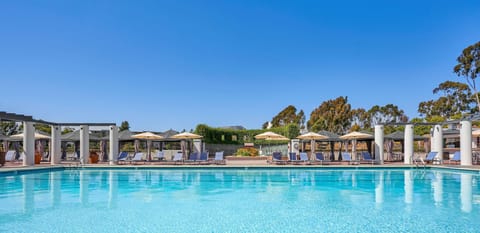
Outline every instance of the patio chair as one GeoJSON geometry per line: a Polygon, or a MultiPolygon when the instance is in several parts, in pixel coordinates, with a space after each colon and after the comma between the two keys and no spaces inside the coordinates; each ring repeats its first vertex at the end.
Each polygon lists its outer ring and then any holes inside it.
{"type": "Polygon", "coordinates": [[[453,162],[457,162],[460,163],[461,159],[461,155],[460,151],[456,151],[453,156],[452,159],[449,160],[449,163],[453,162]]]}
{"type": "Polygon", "coordinates": [[[440,160],[436,158],[436,157],[438,153],[439,152],[433,151],[432,151],[428,153],[425,159],[425,161],[426,163],[431,162],[432,162],[432,163],[437,161],[440,162],[440,160]]]}
{"type": "Polygon", "coordinates": [[[283,160],[282,159],[281,152],[273,152],[272,155],[272,160],[268,162],[270,163],[279,164],[284,164],[287,162],[283,160]]]}
{"type": "Polygon", "coordinates": [[[217,164],[226,164],[226,162],[224,158],[224,152],[222,151],[218,152],[215,153],[214,163],[217,164]]]}
{"type": "Polygon", "coordinates": [[[165,160],[165,155],[163,151],[156,151],[158,152],[154,155],[154,159],[155,158],[160,161],[165,160]]]}
{"type": "Polygon", "coordinates": [[[179,163],[183,163],[183,153],[181,152],[177,152],[174,156],[172,160],[175,164],[179,163]]]}
{"type": "Polygon", "coordinates": [[[198,152],[194,152],[190,153],[190,154],[187,160],[183,161],[186,163],[196,163],[199,157],[198,154],[198,152]]]}
{"type": "Polygon", "coordinates": [[[141,152],[137,152],[139,153],[136,153],[132,159],[131,158],[130,163],[143,162],[145,163],[146,160],[142,157],[144,157],[144,154],[141,152]]]}
{"type": "Polygon", "coordinates": [[[375,162],[376,161],[372,158],[371,154],[367,151],[363,151],[362,153],[361,151],[362,160],[359,162],[370,163],[373,165],[375,162]]]}
{"type": "Polygon", "coordinates": [[[307,153],[305,152],[303,152],[299,154],[300,157],[301,158],[297,161],[302,162],[306,164],[311,164],[310,161],[310,160],[307,153]]]}
{"type": "Polygon", "coordinates": [[[325,158],[322,152],[319,152],[315,153],[315,155],[314,162],[319,163],[322,165],[326,163],[329,163],[330,161],[325,159],[325,158]]]}
{"type": "Polygon", "coordinates": [[[357,164],[360,162],[357,160],[352,160],[350,153],[346,152],[342,152],[342,159],[343,161],[347,161],[350,164],[357,164]]]}
{"type": "Polygon", "coordinates": [[[5,157],[5,161],[14,161],[15,159],[15,152],[16,154],[15,150],[9,150],[8,152],[7,150],[5,157]]]}
{"type": "Polygon", "coordinates": [[[198,160],[199,164],[204,163],[204,164],[208,164],[208,152],[206,151],[203,152],[202,153],[201,151],[200,156],[198,160]]]}
{"type": "Polygon", "coordinates": [[[289,155],[288,161],[286,162],[291,163],[295,163],[299,161],[297,158],[297,154],[294,152],[290,152],[289,155]]]}

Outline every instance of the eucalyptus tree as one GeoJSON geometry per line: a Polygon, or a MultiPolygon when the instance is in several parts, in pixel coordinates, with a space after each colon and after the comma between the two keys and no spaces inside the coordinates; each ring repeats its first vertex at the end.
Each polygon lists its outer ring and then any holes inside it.
{"type": "Polygon", "coordinates": [[[472,90],[473,90],[477,105],[478,110],[480,111],[480,100],[477,89],[476,84],[476,79],[480,73],[480,41],[469,46],[463,50],[461,55],[457,59],[458,64],[453,69],[456,74],[460,77],[465,77],[466,81],[472,90]]]}
{"type": "MultiPolygon", "coordinates": [[[[281,127],[286,126],[290,124],[295,124],[299,126],[300,128],[305,122],[305,116],[303,110],[300,110],[297,115],[297,110],[295,106],[291,105],[289,105],[275,116],[272,118],[271,122],[271,126],[274,127],[281,127]]],[[[268,127],[268,122],[265,122],[262,126],[264,129],[268,127]]]]}
{"type": "Polygon", "coordinates": [[[434,116],[440,116],[446,119],[453,118],[457,118],[461,117],[464,113],[471,113],[476,111],[476,108],[474,108],[475,101],[472,97],[472,94],[468,85],[463,83],[450,81],[446,81],[441,83],[437,87],[433,89],[433,94],[440,94],[441,96],[435,100],[431,100],[420,102],[418,108],[418,112],[423,116],[428,118],[434,116]]]}
{"type": "Polygon", "coordinates": [[[325,101],[318,107],[311,112],[310,117],[307,123],[307,127],[312,131],[317,131],[324,130],[332,132],[339,134],[343,134],[350,128],[351,124],[351,119],[352,113],[351,106],[348,102],[348,97],[338,97],[338,98],[330,100],[325,101]]]}

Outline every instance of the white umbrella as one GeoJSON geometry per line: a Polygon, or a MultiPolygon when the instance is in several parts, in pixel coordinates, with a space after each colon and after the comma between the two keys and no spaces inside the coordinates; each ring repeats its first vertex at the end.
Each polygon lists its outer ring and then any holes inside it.
{"type": "MultiPolygon", "coordinates": [[[[36,132],[34,134],[34,138],[38,140],[39,139],[50,139],[50,137],[46,135],[36,132]]],[[[22,133],[18,134],[12,135],[9,137],[9,139],[14,140],[23,140],[24,136],[24,134],[22,133]]]]}
{"type": "Polygon", "coordinates": [[[263,140],[274,141],[272,140],[279,141],[288,141],[289,139],[282,135],[274,133],[275,132],[268,131],[254,136],[255,138],[256,139],[263,140]]]}
{"type": "Polygon", "coordinates": [[[472,131],[472,136],[479,137],[480,137],[480,129],[479,129],[472,131]]]}
{"type": "Polygon", "coordinates": [[[178,139],[182,139],[181,145],[183,156],[187,156],[186,153],[186,146],[184,141],[183,140],[195,139],[199,139],[203,137],[203,136],[187,132],[182,132],[184,133],[181,133],[171,136],[171,138],[178,139]]]}
{"type": "Polygon", "coordinates": [[[315,151],[315,140],[319,140],[326,139],[329,137],[327,136],[312,132],[308,132],[308,133],[303,134],[297,137],[298,139],[311,140],[311,156],[313,159],[313,155],[315,151]]]}
{"type": "Polygon", "coordinates": [[[164,139],[164,137],[150,132],[145,132],[143,133],[132,135],[132,138],[141,139],[147,140],[147,161],[150,161],[151,159],[151,141],[154,140],[159,140],[164,139]]]}
{"type": "Polygon", "coordinates": [[[355,156],[355,159],[357,159],[356,156],[356,143],[357,139],[365,139],[372,138],[374,137],[370,134],[355,131],[344,135],[339,137],[339,138],[348,140],[352,140],[352,156],[355,156]]]}

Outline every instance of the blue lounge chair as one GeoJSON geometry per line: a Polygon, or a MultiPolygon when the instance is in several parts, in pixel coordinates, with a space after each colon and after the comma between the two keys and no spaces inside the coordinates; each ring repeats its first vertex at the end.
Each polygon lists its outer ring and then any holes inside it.
{"type": "Polygon", "coordinates": [[[307,153],[306,152],[302,152],[301,154],[300,152],[300,157],[299,161],[304,163],[306,164],[310,164],[310,160],[307,153]]]}
{"type": "Polygon", "coordinates": [[[436,157],[438,153],[439,152],[433,151],[432,151],[428,153],[426,157],[425,162],[431,162],[433,163],[435,161],[439,161],[436,157]]]}
{"type": "Polygon", "coordinates": [[[206,150],[205,152],[201,152],[198,161],[200,164],[203,163],[208,163],[208,153],[206,150]]]}
{"type": "Polygon", "coordinates": [[[218,152],[215,153],[214,163],[217,164],[226,164],[226,162],[224,158],[224,152],[222,151],[218,152]]]}
{"type": "Polygon", "coordinates": [[[291,152],[290,151],[288,161],[286,162],[290,163],[293,163],[298,162],[297,155],[295,152],[291,152]]]}
{"type": "Polygon", "coordinates": [[[450,159],[449,163],[452,162],[456,162],[460,163],[461,161],[461,155],[460,151],[457,151],[453,154],[455,155],[451,158],[453,159],[450,159]]]}
{"type": "Polygon", "coordinates": [[[350,164],[358,164],[359,161],[357,160],[352,160],[350,153],[346,152],[342,152],[342,159],[343,161],[347,161],[350,164]]]}
{"type": "Polygon", "coordinates": [[[198,154],[198,152],[193,152],[191,153],[190,154],[187,161],[186,159],[184,162],[192,163],[196,163],[199,157],[198,154]]]}
{"type": "Polygon", "coordinates": [[[282,160],[282,157],[280,152],[273,152],[272,155],[272,161],[271,159],[270,163],[281,164],[285,164],[286,161],[282,160]]]}
{"type": "Polygon", "coordinates": [[[372,157],[370,153],[367,151],[363,151],[362,153],[361,151],[362,158],[361,162],[369,163],[374,164],[375,162],[375,161],[372,157]]]}
{"type": "Polygon", "coordinates": [[[325,158],[322,152],[319,152],[315,153],[315,160],[313,161],[318,162],[323,165],[324,163],[328,163],[329,161],[325,159],[325,158]]]}
{"type": "Polygon", "coordinates": [[[120,152],[117,158],[118,161],[126,161],[128,157],[128,152],[124,151],[120,152]]]}

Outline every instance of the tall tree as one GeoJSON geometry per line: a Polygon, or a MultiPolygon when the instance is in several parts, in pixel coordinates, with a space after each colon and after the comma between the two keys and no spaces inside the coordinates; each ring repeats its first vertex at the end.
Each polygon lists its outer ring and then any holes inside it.
{"type": "Polygon", "coordinates": [[[363,129],[370,128],[369,118],[368,113],[365,109],[361,108],[357,108],[359,109],[353,109],[352,112],[352,119],[351,117],[352,126],[358,126],[358,129],[363,129]]]}
{"type": "Polygon", "coordinates": [[[7,136],[12,135],[19,133],[21,126],[21,124],[17,124],[16,122],[12,121],[1,121],[0,124],[0,133],[7,136]]]}
{"type": "Polygon", "coordinates": [[[35,129],[46,133],[51,134],[51,126],[46,124],[35,124],[34,127],[35,125],[35,129]]]}
{"type": "Polygon", "coordinates": [[[398,106],[392,104],[388,104],[384,106],[380,106],[376,105],[371,108],[368,112],[370,127],[372,127],[378,124],[399,123],[406,122],[408,121],[408,117],[404,114],[404,111],[398,108],[398,106]]]}
{"type": "Polygon", "coordinates": [[[339,97],[332,100],[325,101],[318,107],[311,112],[310,117],[307,123],[307,127],[312,131],[326,130],[332,132],[339,134],[345,133],[349,128],[351,120],[351,106],[348,102],[348,97],[339,97]]]}
{"type": "MultiPolygon", "coordinates": [[[[303,125],[305,121],[305,117],[302,109],[297,115],[297,109],[293,105],[289,105],[275,116],[273,117],[271,121],[272,127],[281,127],[286,126],[290,124],[297,124],[300,128],[302,123],[303,125]]],[[[267,122],[262,125],[264,129],[268,127],[268,122],[267,122]]]]}
{"type": "Polygon", "coordinates": [[[468,85],[463,83],[450,81],[446,81],[439,84],[439,86],[433,89],[433,94],[442,94],[437,100],[430,100],[419,103],[418,111],[421,115],[426,117],[439,116],[446,118],[458,118],[458,116],[462,116],[462,114],[476,111],[476,108],[474,108],[475,101],[472,97],[472,95],[468,85]]]}
{"type": "Polygon", "coordinates": [[[119,128],[119,131],[129,130],[130,129],[129,122],[127,121],[122,121],[122,122],[119,128]]]}
{"type": "Polygon", "coordinates": [[[460,77],[465,77],[468,84],[473,90],[477,104],[478,111],[480,111],[480,100],[478,92],[476,85],[476,79],[480,73],[480,41],[469,46],[463,50],[461,55],[457,59],[458,64],[454,68],[454,72],[460,77]]]}

